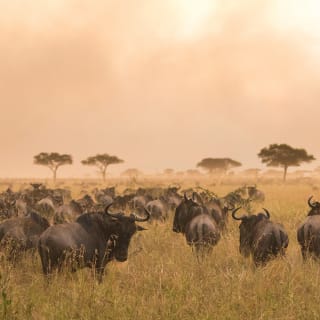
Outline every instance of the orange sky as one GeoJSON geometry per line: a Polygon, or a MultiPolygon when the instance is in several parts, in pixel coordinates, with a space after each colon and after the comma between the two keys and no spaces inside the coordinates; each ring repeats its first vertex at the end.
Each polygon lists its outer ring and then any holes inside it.
{"type": "MultiPolygon", "coordinates": [[[[280,7],[279,1],[265,0],[212,1],[204,0],[111,0],[107,1],[85,0],[12,0],[0,2],[0,130],[1,138],[0,177],[40,177],[51,176],[48,169],[32,165],[33,156],[41,151],[73,154],[75,165],[61,168],[59,176],[95,176],[95,170],[78,164],[87,156],[105,152],[116,155],[125,160],[124,164],[110,167],[110,172],[115,174],[129,167],[136,167],[147,172],[157,172],[169,167],[179,170],[192,168],[204,157],[231,157],[243,163],[245,167],[263,167],[256,155],[261,148],[271,143],[284,142],[296,147],[303,147],[320,159],[320,141],[317,135],[320,112],[320,62],[317,58],[320,50],[320,5],[315,1],[283,0],[280,7]]],[[[318,159],[312,166],[320,165],[318,159]]]]}

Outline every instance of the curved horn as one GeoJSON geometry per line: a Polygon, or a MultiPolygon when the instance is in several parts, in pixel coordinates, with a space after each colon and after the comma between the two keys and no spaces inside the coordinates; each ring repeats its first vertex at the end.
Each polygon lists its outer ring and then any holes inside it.
{"type": "Polygon", "coordinates": [[[265,212],[268,219],[270,219],[270,214],[268,210],[264,208],[263,209],[265,212]]]}
{"type": "Polygon", "coordinates": [[[242,219],[246,218],[246,216],[242,216],[238,218],[238,217],[235,216],[235,214],[239,209],[240,211],[241,207],[239,207],[237,208],[232,211],[232,215],[233,219],[238,220],[244,220],[242,219]]]}
{"type": "Polygon", "coordinates": [[[235,210],[235,206],[233,205],[232,204],[230,208],[228,203],[227,206],[225,206],[229,212],[230,211],[235,210]]]}
{"type": "Polygon", "coordinates": [[[144,209],[147,215],[145,218],[141,218],[135,215],[136,214],[131,214],[131,216],[134,216],[135,221],[140,222],[144,222],[149,220],[151,215],[149,211],[144,207],[144,209]]]}
{"type": "Polygon", "coordinates": [[[312,203],[311,201],[313,197],[312,195],[311,198],[310,196],[308,200],[308,204],[311,208],[315,208],[317,206],[313,204],[312,203]]]}
{"type": "Polygon", "coordinates": [[[118,213],[116,214],[111,213],[108,211],[110,207],[111,207],[113,203],[112,203],[108,205],[107,205],[105,209],[105,214],[106,214],[112,217],[117,218],[121,217],[122,215],[118,213]]]}
{"type": "Polygon", "coordinates": [[[184,200],[187,201],[188,201],[188,199],[186,195],[186,191],[184,194],[184,200]]]}

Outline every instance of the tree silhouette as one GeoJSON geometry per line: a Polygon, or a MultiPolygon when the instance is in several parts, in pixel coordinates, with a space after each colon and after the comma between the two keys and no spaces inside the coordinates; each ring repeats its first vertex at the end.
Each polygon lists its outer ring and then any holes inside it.
{"type": "Polygon", "coordinates": [[[99,170],[102,176],[104,182],[105,180],[106,170],[109,165],[123,163],[124,161],[116,156],[112,156],[108,154],[104,153],[106,154],[98,154],[94,156],[89,157],[86,159],[81,161],[82,165],[96,166],[99,170]]]}
{"type": "Polygon", "coordinates": [[[174,169],[170,168],[168,168],[164,170],[163,173],[165,175],[173,175],[174,173],[174,169]]]}
{"type": "Polygon", "coordinates": [[[205,158],[200,161],[197,165],[197,166],[206,170],[211,174],[214,172],[226,173],[229,170],[234,167],[238,167],[242,165],[241,163],[232,159],[228,158],[205,158]]]}
{"type": "Polygon", "coordinates": [[[50,153],[46,153],[42,152],[34,157],[34,164],[41,165],[48,167],[53,173],[53,177],[54,183],[56,180],[56,173],[59,167],[63,165],[72,164],[73,160],[72,161],[72,156],[68,154],[50,153]]]}
{"type": "Polygon", "coordinates": [[[303,162],[310,162],[315,160],[314,155],[309,155],[305,149],[294,148],[286,144],[272,144],[262,149],[257,156],[261,158],[262,163],[264,163],[270,167],[283,167],[284,171],[283,177],[283,181],[286,181],[287,171],[289,167],[294,166],[299,166],[303,162]]]}
{"type": "Polygon", "coordinates": [[[127,169],[121,173],[121,176],[126,176],[130,178],[137,178],[137,176],[144,174],[139,170],[135,168],[129,168],[127,169]]]}

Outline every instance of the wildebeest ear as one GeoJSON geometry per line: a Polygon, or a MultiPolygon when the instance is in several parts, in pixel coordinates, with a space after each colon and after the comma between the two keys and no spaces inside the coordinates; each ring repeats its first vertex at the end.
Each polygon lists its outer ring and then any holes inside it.
{"type": "Polygon", "coordinates": [[[136,227],[137,231],[140,231],[149,230],[145,228],[140,226],[141,225],[137,225],[136,227]]]}

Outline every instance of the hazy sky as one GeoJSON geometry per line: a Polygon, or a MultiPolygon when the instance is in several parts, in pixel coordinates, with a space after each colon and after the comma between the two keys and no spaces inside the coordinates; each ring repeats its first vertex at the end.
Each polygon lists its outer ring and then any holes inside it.
{"type": "Polygon", "coordinates": [[[0,0],[0,126],[1,142],[0,177],[43,177],[51,175],[48,169],[33,165],[33,156],[41,151],[73,154],[75,165],[62,167],[58,176],[95,176],[95,169],[81,166],[80,160],[88,156],[106,152],[124,159],[126,163],[110,167],[110,172],[116,173],[130,167],[136,167],[147,172],[161,171],[168,167],[180,170],[191,168],[204,157],[231,157],[243,163],[245,167],[263,167],[256,155],[261,148],[271,143],[288,143],[295,147],[304,147],[318,159],[312,166],[320,166],[320,140],[318,136],[320,113],[320,5],[317,0],[232,0],[50,0],[0,0]]]}

